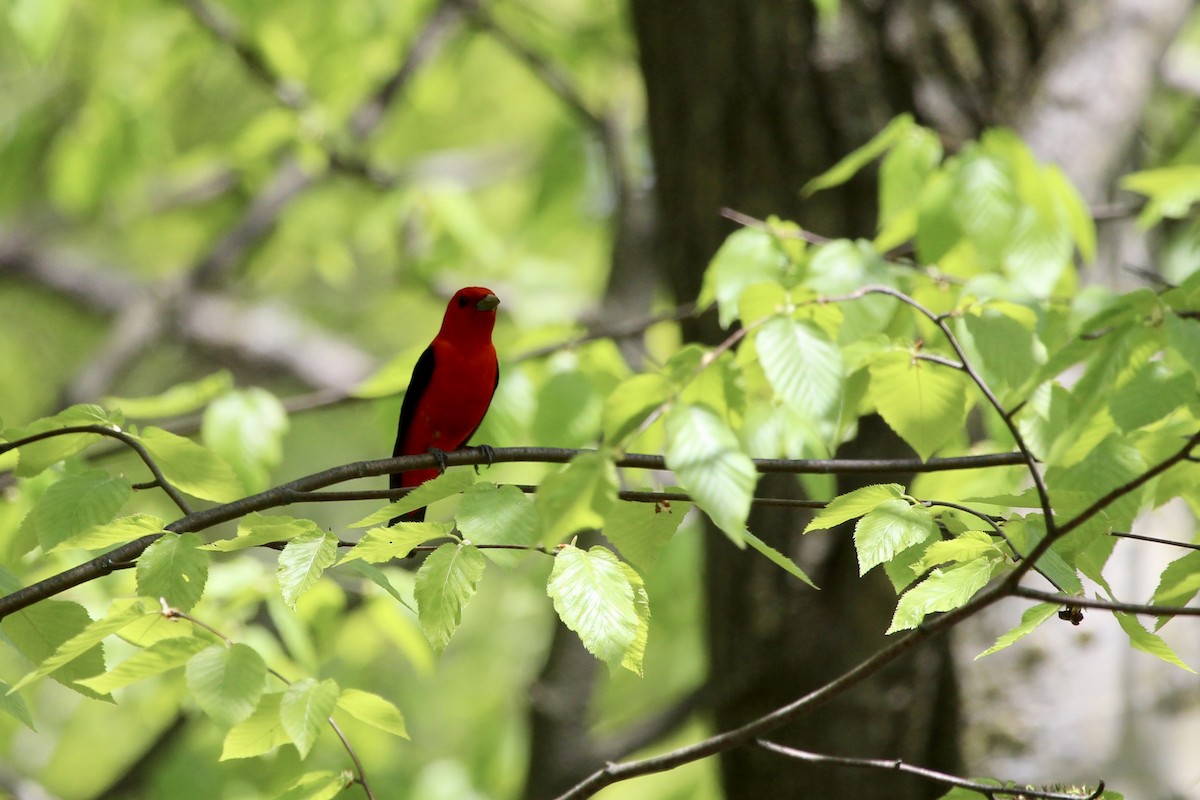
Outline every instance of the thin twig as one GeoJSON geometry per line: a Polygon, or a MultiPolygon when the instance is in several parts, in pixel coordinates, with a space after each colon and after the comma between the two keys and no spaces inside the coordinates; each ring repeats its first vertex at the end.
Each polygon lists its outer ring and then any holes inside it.
{"type": "Polygon", "coordinates": [[[1018,798],[1037,798],[1041,800],[1095,800],[1103,794],[1105,783],[1100,781],[1095,791],[1087,794],[1057,792],[1014,787],[1005,788],[969,780],[930,769],[908,764],[899,759],[876,759],[847,757],[815,753],[784,746],[759,738],[756,744],[765,749],[795,759],[811,763],[895,771],[913,775],[935,782],[970,790],[984,795],[991,800],[1001,797],[1018,798]]]}
{"type": "Polygon", "coordinates": [[[1014,596],[1062,605],[1113,611],[1139,615],[1158,616],[1200,616],[1200,607],[1180,606],[1163,606],[1097,599],[1091,599],[1077,595],[1046,592],[1021,586],[1015,586],[1010,593],[1014,596]]]}
{"type": "Polygon", "coordinates": [[[1194,550],[1200,550],[1200,544],[1189,543],[1137,534],[1112,531],[1108,535],[1116,537],[1143,541],[1194,550]]]}

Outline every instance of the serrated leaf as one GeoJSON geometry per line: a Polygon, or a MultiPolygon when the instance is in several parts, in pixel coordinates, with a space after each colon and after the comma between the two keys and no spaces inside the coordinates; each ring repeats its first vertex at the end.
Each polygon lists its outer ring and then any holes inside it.
{"type": "MultiPolygon", "coordinates": [[[[1171,562],[1163,571],[1151,600],[1153,605],[1174,606],[1183,606],[1192,600],[1200,590],[1200,551],[1193,551],[1171,562]]],[[[1171,617],[1159,617],[1155,630],[1162,627],[1171,617]]]]}
{"type": "Polygon", "coordinates": [[[995,308],[986,308],[977,313],[968,313],[963,318],[963,323],[970,334],[975,350],[979,353],[980,363],[976,365],[989,377],[989,381],[1013,387],[1021,386],[1035,371],[1040,366],[1035,347],[1035,338],[1032,331],[1015,318],[995,308]]]}
{"type": "Polygon", "coordinates": [[[1160,636],[1145,629],[1135,615],[1122,612],[1113,612],[1121,627],[1127,634],[1133,647],[1137,649],[1194,674],[1195,670],[1188,666],[1160,636]]]}
{"type": "Polygon", "coordinates": [[[1163,321],[1163,325],[1169,346],[1181,356],[1194,373],[1200,374],[1200,320],[1182,318],[1175,314],[1167,314],[1163,321]]]}
{"type": "Polygon", "coordinates": [[[138,595],[165,599],[170,605],[182,611],[190,611],[202,596],[208,576],[208,555],[199,549],[202,542],[195,533],[169,534],[164,535],[148,547],[138,559],[136,572],[138,595]]]}
{"type": "MultiPolygon", "coordinates": [[[[101,435],[84,433],[55,436],[22,446],[19,451],[19,461],[14,473],[20,477],[31,477],[38,474],[48,467],[83,450],[98,440],[101,435]]],[[[10,442],[37,434],[69,427],[96,425],[118,429],[124,419],[118,412],[110,413],[98,405],[88,404],[78,404],[70,407],[54,415],[15,429],[9,429],[4,432],[5,438],[10,442]]]]}
{"type": "Polygon", "coordinates": [[[752,548],[764,556],[773,563],[815,589],[820,589],[795,562],[748,531],[745,531],[745,540],[752,548]]]}
{"type": "Polygon", "coordinates": [[[222,752],[219,760],[254,757],[270,751],[279,746],[290,743],[290,739],[283,726],[279,715],[283,693],[262,694],[251,714],[229,730],[224,740],[222,752]]]}
{"type": "Polygon", "coordinates": [[[222,724],[232,725],[249,719],[264,696],[267,673],[266,665],[258,653],[247,645],[236,643],[228,647],[221,645],[211,646],[193,656],[187,663],[186,674],[188,686],[196,702],[205,713],[222,724]]]}
{"type": "Polygon", "coordinates": [[[205,411],[202,420],[201,435],[205,445],[231,466],[247,491],[256,492],[266,489],[270,484],[270,472],[282,459],[282,438],[289,426],[287,412],[280,400],[265,389],[254,387],[249,389],[228,392],[211,403],[205,411]]]}
{"type": "Polygon", "coordinates": [[[987,555],[1002,556],[1002,551],[993,543],[990,535],[981,531],[967,531],[952,539],[936,541],[927,548],[921,560],[912,566],[912,570],[918,575],[933,567],[949,562],[969,561],[987,555]]]}
{"type": "Polygon", "coordinates": [[[11,693],[11,686],[0,679],[0,710],[19,721],[31,730],[36,731],[32,717],[24,700],[19,694],[11,693]]]}
{"type": "Polygon", "coordinates": [[[214,452],[188,439],[158,428],[146,427],[138,438],[150,453],[169,482],[180,490],[199,498],[219,503],[228,502],[238,499],[243,495],[243,488],[232,468],[214,452]]]}
{"type": "Polygon", "coordinates": [[[673,501],[666,503],[649,503],[618,501],[609,508],[605,515],[603,531],[606,537],[613,543],[624,558],[644,572],[648,572],[655,565],[662,549],[672,537],[692,505],[683,500],[673,501]]]}
{"type": "Polygon", "coordinates": [[[603,452],[586,452],[574,457],[563,471],[547,476],[538,487],[536,506],[543,533],[543,541],[549,544],[557,543],[567,536],[582,529],[599,528],[603,525],[603,515],[615,500],[617,492],[617,476],[611,458],[603,452]]]}
{"type": "Polygon", "coordinates": [[[417,573],[414,592],[421,626],[434,650],[439,653],[443,651],[460,623],[463,609],[476,590],[486,562],[479,550],[472,545],[447,542],[428,556],[417,573]]]}
{"type": "Polygon", "coordinates": [[[109,408],[117,408],[128,417],[139,419],[149,419],[178,416],[196,411],[233,386],[232,375],[224,369],[196,381],[178,384],[157,395],[133,398],[110,396],[103,398],[102,404],[109,408]]]}
{"type": "Polygon", "coordinates": [[[547,591],[560,618],[567,627],[578,634],[586,649],[598,658],[611,666],[621,663],[636,641],[641,622],[637,608],[634,589],[619,560],[607,549],[597,546],[587,551],[569,545],[560,549],[555,557],[555,564],[548,582],[547,591]]]}
{"type": "Polygon", "coordinates": [[[358,560],[374,563],[382,563],[398,558],[403,558],[409,555],[414,547],[436,539],[445,538],[452,535],[453,527],[452,523],[428,522],[402,522],[390,527],[377,527],[367,531],[351,549],[341,556],[340,563],[358,560]]]}
{"type": "Polygon", "coordinates": [[[876,565],[887,562],[900,552],[927,539],[937,529],[927,508],[913,506],[904,499],[891,499],[881,503],[861,518],[855,526],[854,539],[859,562],[860,575],[864,574],[876,565]]]}
{"type": "Polygon", "coordinates": [[[634,608],[638,618],[638,627],[633,641],[626,651],[621,663],[622,667],[641,677],[643,676],[643,664],[648,637],[650,619],[651,615],[648,598],[643,579],[633,567],[626,563],[619,562],[623,572],[633,590],[634,600],[634,608]]]}
{"type": "Polygon", "coordinates": [[[302,534],[317,535],[323,533],[314,521],[306,519],[297,519],[285,516],[265,515],[257,512],[253,512],[240,519],[235,538],[218,540],[202,546],[202,549],[220,552],[230,552],[275,542],[286,542],[302,534]]]}
{"type": "Polygon", "coordinates": [[[31,521],[36,531],[41,548],[47,552],[94,526],[110,522],[133,494],[129,481],[122,477],[110,475],[103,470],[89,470],[84,472],[67,476],[48,488],[31,511],[31,521]]]}
{"type": "Polygon", "coordinates": [[[840,405],[844,379],[844,368],[840,351],[825,332],[810,322],[797,322],[786,316],[778,316],[765,323],[756,335],[756,346],[765,375],[779,397],[796,413],[807,419],[819,419],[836,413],[840,405]]]}
{"type": "Polygon", "coordinates": [[[104,524],[96,525],[58,543],[51,551],[52,552],[72,547],[84,549],[99,549],[132,541],[147,535],[164,532],[166,522],[160,518],[147,514],[138,513],[123,517],[104,524]]]}
{"type": "Polygon", "coordinates": [[[1132,431],[1157,421],[1196,399],[1195,375],[1189,374],[1170,374],[1158,363],[1148,363],[1122,386],[1112,393],[1109,399],[1109,410],[1114,421],[1122,431],[1132,431]]]}
{"type": "Polygon", "coordinates": [[[289,541],[280,555],[276,574],[284,600],[290,606],[294,607],[297,599],[317,582],[324,570],[333,565],[338,559],[338,538],[327,532],[319,531],[301,534],[289,541]]]}
{"type": "Polygon", "coordinates": [[[744,546],[743,534],[758,476],[754,463],[743,451],[735,434],[716,413],[703,405],[676,405],[666,417],[667,437],[666,464],[676,475],[681,485],[695,502],[738,547],[744,546]]]}
{"type": "Polygon", "coordinates": [[[319,682],[313,679],[305,679],[293,683],[284,694],[280,706],[280,719],[286,732],[299,752],[301,759],[306,758],[320,733],[329,722],[329,718],[338,703],[340,689],[334,680],[328,679],[319,682]]]}
{"type": "MultiPolygon", "coordinates": [[[[44,600],[23,610],[10,614],[0,621],[0,628],[14,646],[28,659],[35,664],[42,664],[62,646],[84,631],[92,621],[85,609],[77,603],[57,600],[44,600]]],[[[86,687],[76,686],[75,681],[102,673],[106,670],[102,645],[96,645],[50,674],[51,679],[96,699],[111,699],[86,687]]]]}
{"type": "Polygon", "coordinates": [[[995,644],[975,657],[976,660],[1006,648],[1028,635],[1045,621],[1055,616],[1060,606],[1054,603],[1040,603],[1031,607],[1024,612],[1018,625],[998,638],[995,644]]]}
{"type": "Polygon", "coordinates": [[[739,298],[745,289],[755,284],[784,282],[788,267],[787,257],[774,236],[767,232],[752,228],[742,228],[728,236],[712,259],[705,273],[697,305],[702,308],[715,301],[718,306],[719,323],[725,329],[737,318],[739,298]]]}
{"type": "Polygon", "coordinates": [[[672,386],[665,376],[657,373],[645,373],[632,376],[619,384],[607,395],[602,412],[602,428],[605,442],[612,446],[619,446],[627,436],[639,427],[650,413],[669,398],[672,386]]]}
{"type": "Polygon", "coordinates": [[[209,641],[193,636],[163,639],[131,656],[116,667],[102,675],[77,682],[102,694],[107,694],[118,688],[155,676],[184,665],[195,655],[211,646],[209,641]]]}
{"type": "Polygon", "coordinates": [[[805,533],[815,530],[832,528],[868,513],[884,502],[901,498],[904,493],[904,487],[895,483],[868,485],[839,496],[830,501],[805,528],[805,533]]]}
{"type": "Polygon", "coordinates": [[[475,483],[475,475],[472,469],[455,469],[449,470],[417,487],[398,501],[393,502],[350,525],[351,528],[369,527],[379,525],[415,509],[425,507],[437,501],[463,492],[475,483]]]}
{"type": "Polygon", "coordinates": [[[359,721],[402,738],[409,739],[403,716],[398,708],[392,703],[379,695],[356,689],[350,688],[343,690],[337,701],[337,707],[359,721]]]}
{"type": "Polygon", "coordinates": [[[893,351],[879,354],[871,361],[869,397],[887,424],[925,459],[962,431],[966,416],[967,379],[959,371],[941,365],[919,360],[908,352],[893,351]]]}
{"type": "MultiPolygon", "coordinates": [[[[516,487],[510,485],[498,487],[489,483],[477,483],[464,493],[456,514],[456,523],[463,537],[474,544],[508,544],[535,547],[542,539],[541,523],[537,508],[529,496],[516,487]]],[[[480,552],[497,564],[512,565],[523,560],[526,554],[519,552],[488,549],[480,552]]]]}
{"type": "MultiPolygon", "coordinates": [[[[61,643],[50,656],[41,662],[36,669],[17,682],[10,691],[16,691],[43,677],[52,673],[92,650],[105,638],[134,621],[148,614],[158,613],[156,609],[148,612],[143,601],[139,600],[125,604],[115,603],[107,616],[99,620],[93,621],[76,634],[61,643]]],[[[101,659],[101,672],[104,664],[101,659]]]]}
{"type": "Polygon", "coordinates": [[[336,772],[326,770],[306,773],[298,779],[282,794],[277,796],[273,800],[332,800],[345,789],[350,787],[354,782],[354,775],[348,771],[336,772]]]}
{"type": "Polygon", "coordinates": [[[944,571],[936,570],[925,580],[901,596],[891,624],[886,633],[890,634],[898,631],[916,628],[929,613],[949,611],[962,606],[990,581],[995,561],[985,558],[956,565],[944,571]]]}

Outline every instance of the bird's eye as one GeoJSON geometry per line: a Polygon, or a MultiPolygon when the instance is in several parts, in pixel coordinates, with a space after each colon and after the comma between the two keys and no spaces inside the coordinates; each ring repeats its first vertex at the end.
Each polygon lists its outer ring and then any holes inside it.
{"type": "Polygon", "coordinates": [[[468,298],[464,295],[460,295],[458,298],[458,307],[466,307],[468,303],[468,298]]]}

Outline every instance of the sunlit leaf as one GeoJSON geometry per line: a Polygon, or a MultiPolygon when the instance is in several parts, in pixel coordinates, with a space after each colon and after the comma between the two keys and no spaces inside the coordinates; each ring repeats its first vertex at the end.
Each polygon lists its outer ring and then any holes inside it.
{"type": "Polygon", "coordinates": [[[615,500],[617,491],[617,475],[610,456],[602,452],[585,452],[574,457],[566,469],[546,477],[538,487],[536,506],[543,531],[543,540],[548,544],[554,544],[580,529],[597,528],[603,526],[603,515],[615,500]]]}
{"type": "Polygon", "coordinates": [[[187,493],[203,499],[215,502],[228,502],[240,498],[244,493],[240,482],[230,465],[210,450],[188,439],[158,428],[148,427],[143,429],[139,438],[159,466],[168,482],[187,493]]]}
{"type": "Polygon", "coordinates": [[[944,570],[936,570],[926,579],[902,595],[887,634],[917,627],[928,614],[953,610],[967,603],[990,580],[995,562],[985,557],[959,564],[944,570]]]}
{"type": "Polygon", "coordinates": [[[859,564],[860,576],[875,566],[888,561],[898,553],[925,540],[936,530],[930,511],[922,507],[912,505],[904,499],[893,499],[882,502],[862,517],[855,526],[854,538],[859,564]]]}
{"type": "Polygon", "coordinates": [[[933,567],[950,562],[969,561],[987,555],[1001,556],[1002,552],[993,542],[989,534],[979,531],[967,531],[951,539],[933,542],[925,551],[921,560],[912,567],[914,573],[920,574],[933,567]]]}
{"type": "Polygon", "coordinates": [[[210,642],[195,636],[164,639],[138,652],[104,674],[79,681],[79,683],[103,694],[185,665],[194,655],[212,646],[210,642]]]}
{"type": "Polygon", "coordinates": [[[602,414],[602,428],[606,443],[613,445],[619,444],[640,425],[652,411],[666,401],[670,394],[671,386],[666,377],[658,373],[644,373],[630,377],[617,386],[606,398],[602,414]]]}
{"type": "Polygon", "coordinates": [[[301,534],[290,540],[279,556],[277,575],[283,598],[288,605],[294,606],[299,597],[316,583],[325,569],[334,564],[338,557],[338,538],[327,532],[317,531],[301,534]]]}
{"type": "Polygon", "coordinates": [[[760,359],[767,378],[781,399],[795,412],[807,418],[821,418],[836,412],[840,403],[843,386],[843,365],[840,351],[823,331],[811,323],[797,322],[786,316],[778,316],[768,321],[758,332],[756,342],[760,359]]]}
{"type": "MultiPolygon", "coordinates": [[[[1193,551],[1171,562],[1163,571],[1151,600],[1153,605],[1174,606],[1184,606],[1200,592],[1200,551],[1193,551]]],[[[1156,629],[1160,628],[1171,618],[1165,616],[1158,619],[1156,629]]]]}
{"type": "Polygon", "coordinates": [[[315,523],[310,520],[252,512],[240,519],[235,538],[218,540],[202,546],[202,549],[223,552],[230,552],[275,542],[286,542],[303,534],[315,535],[322,533],[315,523]]]}
{"type": "Polygon", "coordinates": [[[359,721],[402,738],[409,738],[404,719],[400,711],[393,703],[378,695],[357,689],[347,688],[342,691],[337,701],[337,707],[359,721]]]}
{"type": "Polygon", "coordinates": [[[620,664],[636,641],[642,623],[636,605],[635,591],[620,561],[607,549],[597,546],[587,551],[568,545],[559,550],[546,590],[560,618],[566,626],[578,634],[586,649],[599,659],[611,665],[620,664]]]}
{"type": "Polygon", "coordinates": [[[784,282],[788,268],[788,258],[774,236],[767,232],[753,228],[743,228],[728,236],[711,261],[705,273],[698,306],[704,307],[715,301],[718,307],[720,325],[726,329],[737,318],[739,298],[745,289],[756,284],[784,282]]]}
{"type": "Polygon", "coordinates": [[[109,396],[102,401],[106,407],[119,409],[128,417],[139,419],[151,419],[178,416],[196,411],[233,386],[232,375],[228,371],[222,370],[195,381],[178,384],[157,395],[136,398],[109,396]]]}
{"type": "Polygon", "coordinates": [[[477,547],[459,543],[446,543],[428,556],[418,571],[414,590],[421,626],[434,650],[439,653],[443,651],[460,623],[464,606],[475,593],[486,563],[477,547]]]}
{"type": "MultiPolygon", "coordinates": [[[[62,646],[84,632],[92,622],[86,610],[79,603],[57,600],[46,600],[8,615],[0,622],[0,629],[17,650],[34,664],[42,664],[62,646]]],[[[49,674],[52,679],[94,698],[111,699],[106,696],[74,683],[79,679],[92,677],[105,671],[103,647],[97,643],[87,651],[49,674]]]]}
{"type": "Polygon", "coordinates": [[[885,502],[901,498],[904,493],[904,487],[899,484],[873,484],[852,491],[835,498],[819,511],[805,529],[805,533],[813,530],[828,529],[864,515],[885,502]]]}
{"type": "MultiPolygon", "coordinates": [[[[99,440],[101,435],[84,433],[53,436],[21,447],[19,451],[19,461],[15,473],[21,477],[31,477],[57,462],[77,453],[99,440]]],[[[10,442],[38,434],[69,427],[86,426],[100,426],[117,429],[124,423],[123,416],[118,412],[111,413],[97,405],[81,404],[72,406],[50,417],[41,419],[22,427],[4,430],[4,438],[10,442]]]]}
{"type": "Polygon", "coordinates": [[[1195,673],[1160,636],[1145,629],[1135,615],[1121,612],[1113,612],[1121,628],[1129,635],[1131,645],[1136,649],[1154,656],[1168,663],[1179,667],[1191,673],[1195,673]]]}
{"type": "Polygon", "coordinates": [[[419,485],[399,500],[391,503],[350,525],[351,528],[371,527],[382,524],[413,510],[425,507],[437,501],[466,491],[476,480],[472,469],[450,469],[434,478],[419,485]]]}
{"type": "Polygon", "coordinates": [[[132,495],[131,484],[124,477],[110,475],[103,470],[89,470],[84,472],[66,476],[49,488],[34,507],[31,520],[43,550],[48,552],[65,542],[95,526],[110,522],[132,495]]]}
{"type": "Polygon", "coordinates": [[[743,452],[736,436],[718,415],[703,405],[676,405],[666,417],[668,441],[666,463],[675,473],[681,485],[701,509],[739,546],[744,546],[743,533],[758,475],[752,460],[743,452]]]}
{"type": "Polygon", "coordinates": [[[276,796],[273,800],[331,800],[353,784],[354,780],[353,774],[348,771],[336,772],[326,770],[306,773],[296,780],[283,794],[276,796]]]}
{"type": "Polygon", "coordinates": [[[313,679],[304,679],[293,683],[284,694],[280,706],[280,718],[285,730],[297,749],[302,759],[306,758],[321,732],[329,723],[329,718],[338,703],[340,689],[334,680],[328,679],[319,682],[313,679]]]}
{"type": "Polygon", "coordinates": [[[10,685],[0,679],[0,710],[17,720],[30,729],[36,731],[33,719],[23,698],[20,694],[12,693],[10,685]]]}
{"type": "Polygon", "coordinates": [[[861,170],[864,166],[885,153],[912,130],[915,124],[911,114],[901,114],[890,121],[884,128],[865,144],[852,151],[823,173],[812,179],[801,190],[807,195],[843,184],[861,170]]]}
{"type": "Polygon", "coordinates": [[[168,604],[182,611],[190,611],[202,596],[208,576],[208,555],[199,549],[202,540],[194,533],[173,534],[169,533],[162,536],[148,547],[138,559],[136,571],[138,594],[146,597],[165,598],[168,604]]]}
{"type": "Polygon", "coordinates": [[[1054,603],[1039,603],[1026,610],[1022,615],[1020,623],[1012,629],[998,638],[995,644],[975,657],[977,659],[989,655],[1006,648],[1028,635],[1045,621],[1054,617],[1061,606],[1054,603]]]}
{"type": "Polygon", "coordinates": [[[88,528],[78,534],[60,542],[52,550],[60,550],[73,547],[85,549],[99,549],[132,541],[147,535],[163,532],[166,522],[160,518],[151,515],[139,513],[119,518],[109,522],[88,528]]]}
{"type": "Polygon", "coordinates": [[[746,543],[755,550],[764,556],[774,564],[815,589],[819,588],[799,566],[794,561],[764,542],[752,533],[747,530],[744,535],[746,543]]]}
{"type": "Polygon", "coordinates": [[[430,541],[450,536],[453,530],[453,525],[449,523],[411,522],[402,522],[390,527],[375,527],[366,532],[353,547],[341,556],[340,563],[350,562],[359,559],[371,563],[381,563],[408,556],[416,546],[424,544],[430,541]]]}
{"type": "Polygon", "coordinates": [[[674,500],[662,503],[650,503],[619,501],[612,504],[605,514],[603,530],[606,537],[613,543],[624,558],[644,572],[648,572],[657,561],[662,549],[670,540],[691,507],[690,502],[674,500]]]}
{"type": "MultiPolygon", "coordinates": [[[[532,547],[540,543],[542,536],[541,523],[537,507],[527,494],[512,485],[498,486],[488,483],[477,483],[464,493],[456,514],[456,523],[464,539],[474,544],[502,544],[532,547]]],[[[488,549],[480,551],[495,563],[512,565],[524,559],[525,554],[519,551],[488,549]]]]}
{"type": "Polygon", "coordinates": [[[225,736],[220,761],[238,758],[248,758],[264,754],[291,741],[283,726],[280,716],[280,709],[283,693],[274,693],[262,694],[251,714],[239,723],[233,726],[225,736]]]}
{"type": "Polygon", "coordinates": [[[270,472],[282,459],[282,438],[288,427],[287,413],[282,403],[272,394],[264,389],[254,387],[249,389],[229,392],[214,400],[204,412],[201,431],[204,444],[231,466],[248,492],[264,491],[270,484],[270,472]]]}
{"type": "Polygon", "coordinates": [[[961,435],[966,416],[967,379],[959,371],[942,365],[916,359],[912,354],[904,351],[891,351],[879,355],[871,361],[869,397],[887,424],[925,460],[956,435],[961,435]]]}

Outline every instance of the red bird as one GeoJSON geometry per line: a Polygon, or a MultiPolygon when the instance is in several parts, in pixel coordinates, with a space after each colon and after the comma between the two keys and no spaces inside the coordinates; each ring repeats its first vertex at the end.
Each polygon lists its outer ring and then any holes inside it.
{"type": "MultiPolygon", "coordinates": [[[[491,338],[499,299],[491,290],[481,287],[468,287],[459,290],[450,300],[439,332],[417,361],[402,404],[393,456],[454,451],[465,445],[480,425],[493,397],[499,379],[498,360],[491,338]]],[[[439,469],[425,469],[390,475],[390,488],[415,487],[437,476],[439,469]]],[[[392,520],[389,525],[401,521],[424,521],[425,509],[420,508],[392,520]]]]}

